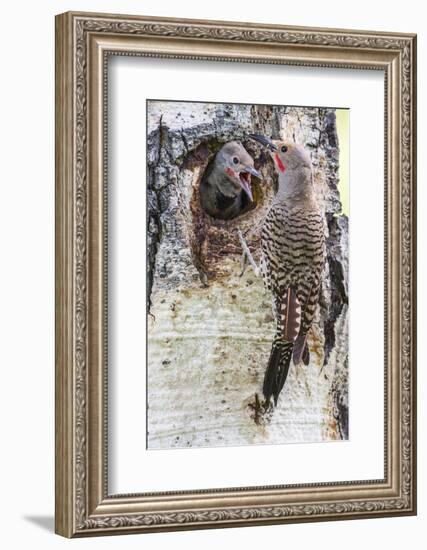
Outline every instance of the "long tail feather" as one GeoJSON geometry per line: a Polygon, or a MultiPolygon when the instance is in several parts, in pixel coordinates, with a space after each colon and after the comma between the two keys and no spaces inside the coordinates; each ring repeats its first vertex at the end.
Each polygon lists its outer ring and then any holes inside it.
{"type": "Polygon", "coordinates": [[[269,403],[272,396],[276,407],[279,395],[285,383],[287,377],[292,356],[293,342],[285,342],[282,340],[276,339],[273,343],[268,364],[264,378],[263,389],[263,393],[267,404],[269,403]]]}

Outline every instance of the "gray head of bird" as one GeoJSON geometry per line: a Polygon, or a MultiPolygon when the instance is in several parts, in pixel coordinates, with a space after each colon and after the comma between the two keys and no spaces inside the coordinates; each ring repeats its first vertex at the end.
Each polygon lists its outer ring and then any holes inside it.
{"type": "Polygon", "coordinates": [[[253,159],[245,149],[240,142],[233,141],[225,144],[217,154],[215,161],[215,171],[220,177],[217,178],[217,184],[221,193],[226,196],[231,197],[237,196],[243,190],[251,201],[253,200],[251,185],[251,175],[261,179],[261,175],[254,167],[254,163],[253,159]]]}
{"type": "Polygon", "coordinates": [[[307,150],[301,145],[292,142],[281,140],[273,140],[266,136],[257,134],[249,134],[251,138],[260,143],[267,148],[273,160],[275,168],[279,176],[279,189],[282,181],[288,195],[307,194],[312,192],[312,164],[310,156],[307,150]]]}
{"type": "Polygon", "coordinates": [[[273,140],[265,136],[257,134],[250,134],[250,137],[265,146],[269,151],[272,157],[277,171],[280,174],[285,172],[287,168],[295,169],[302,168],[312,169],[311,157],[304,147],[298,144],[287,141],[277,140],[273,140]]]}

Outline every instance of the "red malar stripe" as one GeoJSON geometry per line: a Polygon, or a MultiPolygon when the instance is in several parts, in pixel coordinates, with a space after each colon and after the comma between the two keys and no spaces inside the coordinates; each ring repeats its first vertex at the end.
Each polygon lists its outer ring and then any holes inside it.
{"type": "Polygon", "coordinates": [[[275,158],[276,162],[278,167],[281,172],[284,172],[286,167],[285,166],[280,158],[278,153],[276,153],[275,158]]]}

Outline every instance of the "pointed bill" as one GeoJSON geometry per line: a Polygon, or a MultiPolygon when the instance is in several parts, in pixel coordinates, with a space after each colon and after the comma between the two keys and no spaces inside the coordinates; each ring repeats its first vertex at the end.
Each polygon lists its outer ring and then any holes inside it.
{"type": "Polygon", "coordinates": [[[239,182],[243,190],[247,195],[252,203],[253,201],[253,197],[251,187],[251,177],[249,171],[243,171],[245,172],[240,172],[239,177],[239,182]]]}
{"type": "Polygon", "coordinates": [[[254,140],[260,143],[271,151],[277,151],[277,147],[273,142],[271,139],[266,136],[258,134],[249,134],[249,137],[254,140]]]}

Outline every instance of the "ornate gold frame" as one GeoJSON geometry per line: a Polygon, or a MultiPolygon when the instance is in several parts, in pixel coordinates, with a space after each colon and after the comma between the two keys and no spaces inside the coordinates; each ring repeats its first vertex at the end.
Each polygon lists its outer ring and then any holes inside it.
{"type": "Polygon", "coordinates": [[[68,537],[154,531],[416,514],[416,399],[415,267],[416,233],[415,204],[416,146],[415,123],[416,95],[416,36],[409,34],[338,30],[84,13],[66,13],[56,17],[56,403],[56,532],[68,537]],[[386,252],[386,379],[385,478],[381,480],[225,490],[123,495],[108,495],[106,473],[106,368],[104,263],[106,259],[104,215],[106,59],[111,54],[213,60],[373,69],[385,72],[386,252]]]}

